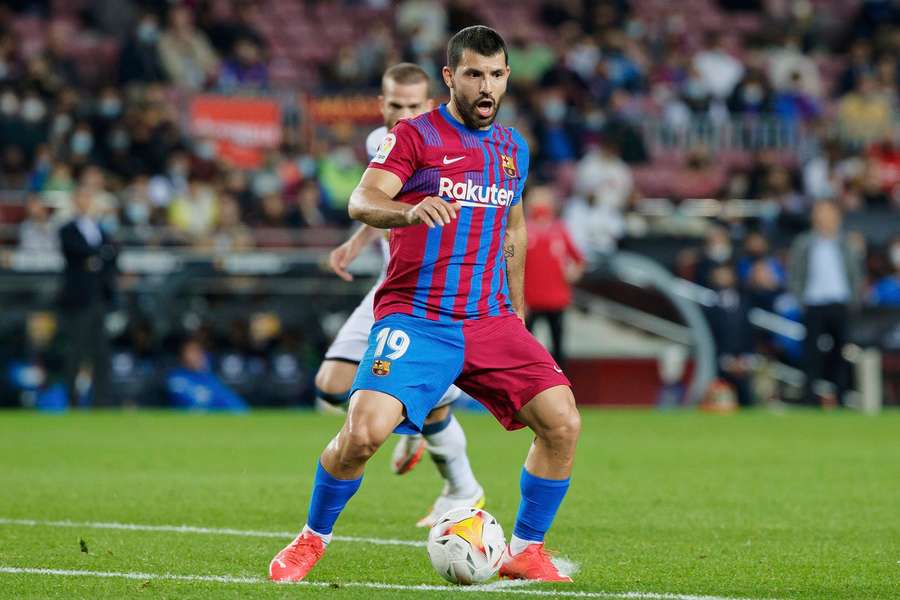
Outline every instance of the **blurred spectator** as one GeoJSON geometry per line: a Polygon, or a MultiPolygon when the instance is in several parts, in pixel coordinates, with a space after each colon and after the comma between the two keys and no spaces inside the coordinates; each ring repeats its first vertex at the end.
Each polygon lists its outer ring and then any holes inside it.
{"type": "Polygon", "coordinates": [[[186,234],[189,238],[193,238],[199,241],[204,239],[213,231],[218,214],[219,207],[215,190],[209,186],[193,179],[185,191],[177,195],[168,208],[170,225],[186,234]]]}
{"type": "Polygon", "coordinates": [[[782,88],[776,94],[774,102],[774,113],[787,123],[805,123],[811,121],[819,116],[820,110],[816,98],[805,90],[800,72],[795,71],[789,74],[787,81],[782,88]]]}
{"type": "Polygon", "coordinates": [[[240,38],[235,44],[233,56],[225,61],[219,74],[218,85],[221,90],[227,92],[238,90],[264,90],[268,88],[268,71],[263,59],[260,47],[252,40],[248,38],[240,38]]]}
{"type": "Polygon", "coordinates": [[[878,187],[884,195],[886,201],[891,202],[896,206],[900,207],[900,150],[894,142],[892,132],[887,132],[880,143],[873,144],[867,154],[869,160],[870,176],[877,181],[878,187]]]}
{"type": "Polygon", "coordinates": [[[607,254],[615,250],[618,240],[625,233],[624,213],[629,207],[635,193],[631,171],[627,165],[619,158],[615,144],[612,140],[604,138],[577,163],[574,182],[575,196],[567,203],[565,218],[577,246],[590,257],[599,254],[607,254]]]}
{"type": "Polygon", "coordinates": [[[119,82],[125,84],[136,82],[160,82],[166,80],[166,74],[159,53],[159,44],[160,36],[158,16],[155,12],[146,11],[140,17],[135,30],[128,38],[122,48],[119,60],[119,82]]]}
{"type": "Polygon", "coordinates": [[[715,342],[719,377],[733,386],[740,405],[746,408],[754,403],[751,380],[754,351],[752,331],[748,316],[749,306],[737,287],[737,281],[732,265],[726,262],[716,265],[712,270],[710,276],[710,284],[717,294],[717,301],[715,305],[706,309],[706,316],[715,342]]]}
{"type": "Polygon", "coordinates": [[[159,50],[162,62],[169,79],[180,87],[197,90],[204,88],[209,81],[213,80],[218,69],[218,59],[204,34],[194,27],[191,9],[184,5],[171,7],[169,14],[169,26],[159,40],[159,50]]]}
{"type": "Polygon", "coordinates": [[[741,62],[725,50],[722,44],[722,35],[717,32],[708,32],[705,37],[703,49],[694,56],[693,65],[697,71],[704,86],[714,98],[723,100],[729,97],[736,86],[743,76],[744,68],[741,62]]]}
{"type": "Polygon", "coordinates": [[[302,183],[296,197],[296,205],[289,210],[287,218],[287,223],[293,227],[311,227],[320,226],[325,223],[325,218],[321,211],[321,191],[318,184],[315,180],[307,180],[302,183]]]}
{"type": "Polygon", "coordinates": [[[334,222],[347,222],[349,218],[346,213],[350,195],[358,183],[365,169],[364,165],[359,161],[351,148],[347,146],[339,146],[320,160],[318,171],[318,175],[328,208],[328,217],[334,222]]]}
{"type": "Polygon", "coordinates": [[[785,273],[784,269],[775,257],[771,253],[769,247],[769,241],[760,231],[751,231],[744,239],[744,254],[737,263],[737,275],[740,282],[746,284],[751,275],[751,271],[757,263],[763,262],[771,269],[779,283],[779,287],[785,283],[785,273]]]}
{"type": "Polygon", "coordinates": [[[748,69],[740,83],[735,88],[728,100],[728,109],[733,113],[741,115],[767,115],[773,111],[774,103],[774,95],[771,87],[763,72],[757,69],[748,69]]]}
{"type": "Polygon", "coordinates": [[[733,245],[728,230],[720,225],[712,225],[707,230],[705,236],[705,243],[695,269],[695,282],[704,287],[713,287],[712,274],[715,269],[721,265],[730,264],[733,259],[733,245]]]}
{"type": "Polygon", "coordinates": [[[608,118],[603,128],[603,135],[609,138],[618,150],[622,160],[631,165],[644,163],[648,161],[649,155],[645,146],[643,135],[639,127],[640,114],[634,111],[632,104],[633,96],[623,90],[614,90],[610,97],[609,103],[608,118]]]}
{"type": "Polygon", "coordinates": [[[524,286],[527,311],[526,324],[529,330],[533,330],[535,323],[539,320],[545,320],[550,328],[552,343],[551,353],[560,368],[565,368],[564,341],[564,312],[572,300],[571,285],[581,277],[584,269],[584,259],[570,237],[563,221],[558,218],[554,193],[550,186],[538,185],[529,190],[527,202],[527,218],[528,240],[524,286]]]}
{"type": "Polygon", "coordinates": [[[224,253],[235,251],[247,250],[253,247],[254,243],[251,231],[241,220],[240,207],[237,201],[233,196],[226,194],[221,196],[218,220],[211,239],[211,245],[213,250],[218,253],[224,253]]]}
{"type": "Polygon", "coordinates": [[[212,21],[207,29],[210,41],[215,50],[221,55],[230,55],[235,53],[237,44],[242,40],[248,40],[258,48],[262,56],[267,55],[267,48],[266,41],[257,28],[257,24],[261,18],[259,7],[260,3],[255,0],[240,0],[234,3],[234,16],[227,15],[224,10],[228,3],[218,2],[211,3],[212,21]]]}
{"type": "Polygon", "coordinates": [[[854,41],[851,46],[849,54],[849,63],[839,78],[835,92],[838,97],[843,96],[857,87],[858,79],[863,75],[871,72],[872,50],[872,44],[869,39],[863,38],[854,41]]]}
{"type": "Polygon", "coordinates": [[[879,137],[891,127],[893,112],[894,108],[889,97],[878,89],[877,82],[871,74],[865,73],[858,77],[856,87],[850,92],[841,98],[838,109],[838,123],[843,134],[854,140],[861,141],[868,141],[879,137]]]}
{"type": "Polygon", "coordinates": [[[59,248],[59,239],[56,229],[50,222],[48,209],[38,196],[33,195],[28,198],[26,205],[26,219],[19,225],[19,249],[24,251],[45,252],[53,252],[59,248]]]}
{"type": "Polygon", "coordinates": [[[886,254],[890,272],[876,281],[873,285],[869,295],[868,301],[875,306],[883,306],[900,307],[900,234],[894,236],[888,245],[886,254]]]}
{"type": "Polygon", "coordinates": [[[510,78],[514,84],[534,85],[543,75],[557,60],[551,47],[539,40],[520,35],[514,35],[509,42],[509,63],[511,71],[510,78]]]}
{"type": "Polygon", "coordinates": [[[194,411],[215,411],[244,412],[249,408],[245,400],[232,391],[213,374],[201,343],[198,339],[191,338],[184,342],[180,351],[180,365],[169,372],[166,378],[166,385],[171,405],[175,408],[194,411]]]}
{"type": "Polygon", "coordinates": [[[76,86],[79,82],[78,70],[75,61],[67,55],[71,43],[73,32],[69,23],[65,21],[55,21],[50,24],[47,34],[46,48],[40,56],[32,60],[29,71],[30,75],[39,81],[45,92],[56,93],[62,86],[76,86]]]}
{"type": "Polygon", "coordinates": [[[792,293],[803,305],[806,334],[804,345],[804,357],[807,364],[805,394],[806,401],[815,405],[816,395],[814,384],[827,373],[836,387],[836,402],[843,404],[849,381],[848,365],[843,357],[843,348],[846,343],[851,308],[859,304],[862,281],[862,261],[841,231],[841,214],[835,203],[823,201],[814,205],[812,231],[797,238],[791,248],[788,282],[792,293]]]}
{"type": "Polygon", "coordinates": [[[81,396],[77,381],[86,361],[91,369],[92,405],[108,405],[112,400],[109,396],[109,342],[104,321],[116,298],[115,279],[117,251],[110,237],[104,233],[97,222],[93,202],[93,189],[81,187],[76,190],[74,197],[75,218],[60,229],[59,238],[65,264],[59,302],[64,331],[69,340],[65,365],[65,383],[70,406],[81,396]]]}
{"type": "Polygon", "coordinates": [[[774,88],[778,91],[791,90],[792,93],[801,94],[813,103],[823,96],[823,87],[818,67],[814,59],[802,51],[802,41],[799,35],[793,32],[788,32],[785,36],[781,44],[774,46],[769,57],[769,77],[774,88]]]}
{"type": "Polygon", "coordinates": [[[842,164],[842,148],[839,140],[832,138],[825,140],[823,151],[815,156],[807,162],[803,169],[804,194],[813,201],[838,198],[843,193],[846,174],[842,164]]]}

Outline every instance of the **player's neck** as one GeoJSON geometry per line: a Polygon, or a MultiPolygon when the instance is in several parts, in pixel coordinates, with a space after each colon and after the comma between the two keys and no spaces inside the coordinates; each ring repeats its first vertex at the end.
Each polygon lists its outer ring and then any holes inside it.
{"type": "Polygon", "coordinates": [[[471,128],[466,124],[455,103],[452,98],[446,103],[447,111],[453,119],[463,126],[474,131],[486,131],[491,129],[492,123],[484,127],[476,129],[471,128]]]}

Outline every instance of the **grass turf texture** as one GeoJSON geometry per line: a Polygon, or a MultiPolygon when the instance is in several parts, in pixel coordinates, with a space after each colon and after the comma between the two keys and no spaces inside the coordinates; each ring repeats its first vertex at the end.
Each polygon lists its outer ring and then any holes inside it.
{"type": "MultiPolygon", "coordinates": [[[[699,594],[757,598],[897,598],[900,587],[900,413],[871,418],[849,413],[792,412],[782,415],[760,412],[723,417],[700,414],[583,410],[584,426],[572,486],[547,543],[582,566],[573,586],[528,585],[528,589],[699,594]]],[[[49,415],[0,412],[0,518],[99,521],[293,531],[302,526],[317,454],[340,425],[340,418],[295,412],[259,413],[237,417],[144,412],[49,415]]],[[[0,567],[35,567],[196,575],[265,576],[268,561],[289,539],[11,525],[0,525],[0,567]]],[[[292,598],[324,594],[337,598],[447,598],[449,593],[348,588],[318,589],[289,586],[0,574],[0,598],[227,598],[231,597],[292,598]]],[[[426,532],[413,526],[441,487],[437,473],[427,459],[410,474],[399,478],[388,471],[391,440],[371,462],[363,485],[337,524],[337,535],[424,540],[426,532]]],[[[518,474],[531,437],[527,432],[505,433],[489,416],[464,414],[460,418],[468,435],[471,462],[487,494],[487,507],[511,534],[518,501],[518,474]]],[[[383,546],[336,541],[309,578],[319,582],[366,581],[412,585],[444,583],[431,568],[424,548],[383,546]]]]}

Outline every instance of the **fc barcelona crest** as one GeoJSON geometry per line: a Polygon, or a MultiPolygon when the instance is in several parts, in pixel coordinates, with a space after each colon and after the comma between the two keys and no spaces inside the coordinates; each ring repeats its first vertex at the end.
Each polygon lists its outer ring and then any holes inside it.
{"type": "Polygon", "coordinates": [[[510,177],[517,177],[517,171],[515,163],[512,157],[507,155],[501,155],[501,163],[503,171],[510,177]]]}
{"type": "Polygon", "coordinates": [[[386,376],[390,374],[391,361],[383,360],[378,359],[373,362],[372,371],[374,375],[379,376],[386,376]]]}

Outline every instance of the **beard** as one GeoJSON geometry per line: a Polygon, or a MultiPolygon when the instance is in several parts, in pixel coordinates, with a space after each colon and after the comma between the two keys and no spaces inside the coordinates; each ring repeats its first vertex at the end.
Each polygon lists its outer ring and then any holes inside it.
{"type": "Polygon", "coordinates": [[[465,126],[471,129],[481,129],[489,126],[493,123],[497,116],[502,98],[494,98],[493,96],[483,95],[479,96],[471,101],[458,94],[453,94],[453,100],[454,104],[462,118],[465,126]],[[488,108],[485,114],[485,108],[488,108]],[[489,101],[490,105],[486,106],[489,101]]]}

